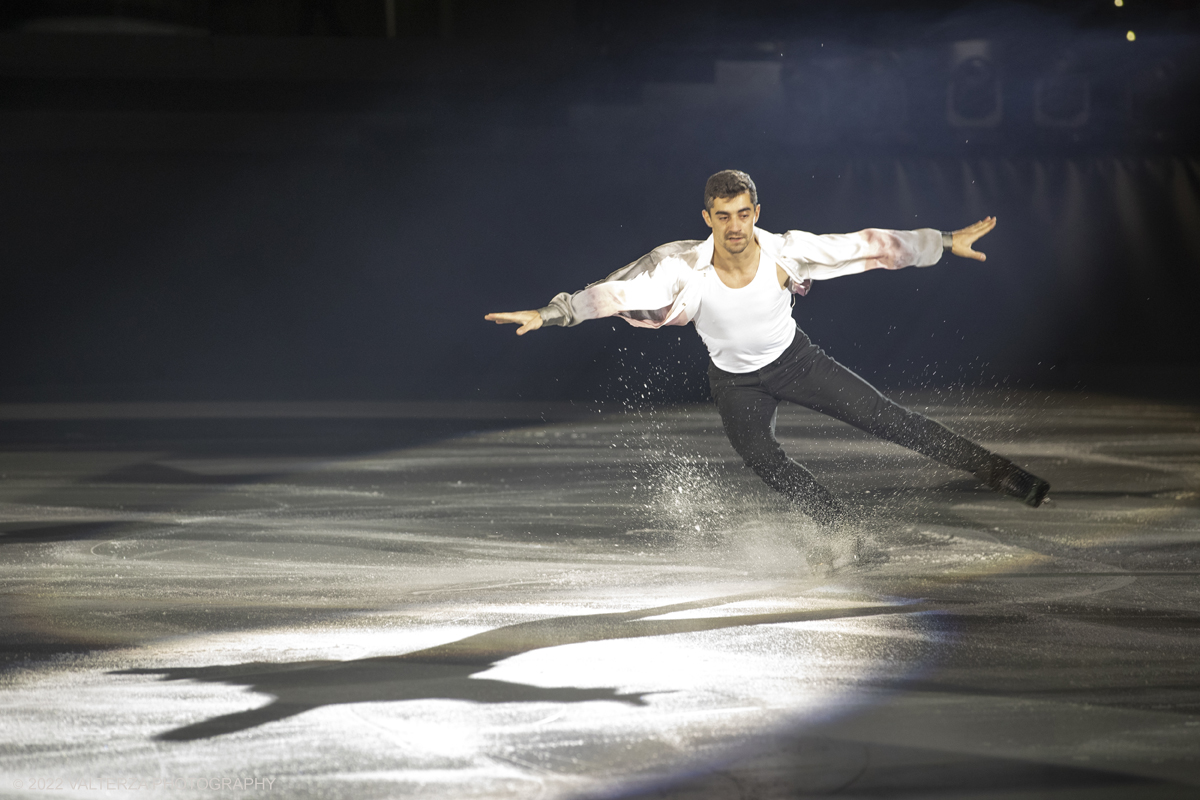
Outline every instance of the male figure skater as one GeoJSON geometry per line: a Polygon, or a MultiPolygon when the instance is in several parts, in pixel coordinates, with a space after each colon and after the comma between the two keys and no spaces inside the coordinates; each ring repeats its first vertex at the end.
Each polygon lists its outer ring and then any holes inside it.
{"type": "Polygon", "coordinates": [[[786,456],[774,434],[777,405],[784,400],[813,409],[972,474],[989,487],[1037,508],[1048,494],[1050,484],[932,420],[901,407],[813,344],[791,317],[792,294],[806,295],[813,282],[880,268],[893,269],[937,264],[947,246],[955,255],[985,261],[971,246],[997,224],[993,216],[950,234],[931,229],[907,231],[868,229],[850,234],[817,235],[797,230],[777,235],[756,227],[761,210],[754,182],[744,171],[726,170],[712,175],[705,186],[703,219],[713,232],[709,239],[667,243],[582,291],[557,294],[544,309],[486,314],[496,324],[519,323],[518,336],[547,325],[572,326],[588,319],[618,316],[632,324],[652,328],[693,323],[710,353],[709,382],[728,439],[750,469],[821,525],[835,525],[846,518],[848,509],[802,466],[786,456]]]}

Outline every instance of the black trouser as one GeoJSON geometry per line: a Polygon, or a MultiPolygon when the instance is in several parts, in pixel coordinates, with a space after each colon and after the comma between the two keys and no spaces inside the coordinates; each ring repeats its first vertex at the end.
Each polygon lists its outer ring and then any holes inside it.
{"type": "Polygon", "coordinates": [[[793,342],[780,357],[763,368],[749,373],[729,373],[710,363],[709,376],[712,395],[717,404],[726,435],[746,464],[767,483],[820,523],[834,522],[842,516],[843,508],[834,496],[804,467],[787,457],[774,435],[777,405],[784,400],[819,411],[887,440],[905,446],[949,466],[969,471],[984,479],[998,456],[932,420],[910,411],[893,402],[852,371],[831,359],[798,328],[793,342]]]}

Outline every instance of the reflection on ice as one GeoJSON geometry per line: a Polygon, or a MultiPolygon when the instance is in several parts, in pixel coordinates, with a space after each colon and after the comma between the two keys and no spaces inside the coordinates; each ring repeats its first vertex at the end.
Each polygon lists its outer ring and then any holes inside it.
{"type": "MultiPolygon", "coordinates": [[[[274,743],[280,753],[310,750],[314,742],[356,741],[358,761],[386,757],[403,778],[450,791],[464,778],[493,796],[512,796],[509,780],[536,781],[552,796],[614,788],[718,762],[779,727],[837,707],[845,686],[871,678],[870,631],[891,627],[899,617],[919,626],[921,605],[864,603],[763,588],[748,592],[608,612],[566,604],[471,605],[471,614],[507,621],[497,627],[430,625],[416,620],[380,628],[364,626],[353,619],[324,630],[279,630],[179,639],[136,652],[89,658],[10,692],[5,705],[31,741],[53,739],[58,718],[37,713],[38,699],[68,691],[79,697],[111,698],[107,727],[114,750],[90,756],[103,770],[129,764],[122,752],[151,733],[163,743],[209,742],[206,757],[239,762],[245,736],[274,743]],[[345,658],[365,643],[394,650],[345,658]],[[113,665],[132,658],[143,666],[113,669],[113,665]],[[424,641],[427,646],[411,650],[404,645],[424,641]],[[364,739],[361,722],[371,725],[364,739]]],[[[188,761],[188,750],[160,750],[166,768],[188,761]]],[[[456,603],[427,609],[429,621],[464,610],[456,603]]],[[[35,753],[21,760],[31,769],[46,766],[35,753]]]]}

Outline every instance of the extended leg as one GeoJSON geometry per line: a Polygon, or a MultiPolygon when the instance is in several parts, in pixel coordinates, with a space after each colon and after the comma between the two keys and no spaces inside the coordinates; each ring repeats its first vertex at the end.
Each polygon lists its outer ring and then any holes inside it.
{"type": "Polygon", "coordinates": [[[809,345],[803,357],[764,376],[764,380],[776,396],[827,414],[877,436],[904,446],[949,466],[970,472],[992,489],[1017,497],[1030,506],[1039,506],[1049,490],[1049,484],[937,422],[896,404],[855,373],[826,355],[817,347],[809,345]]]}

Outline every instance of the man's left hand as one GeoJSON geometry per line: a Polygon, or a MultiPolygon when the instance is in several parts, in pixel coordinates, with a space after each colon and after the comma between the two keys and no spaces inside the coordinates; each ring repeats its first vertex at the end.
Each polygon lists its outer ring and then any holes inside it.
{"type": "Polygon", "coordinates": [[[975,251],[972,246],[974,242],[993,229],[996,224],[996,217],[988,217],[983,220],[952,233],[952,254],[985,262],[986,258],[984,253],[975,251]]]}

